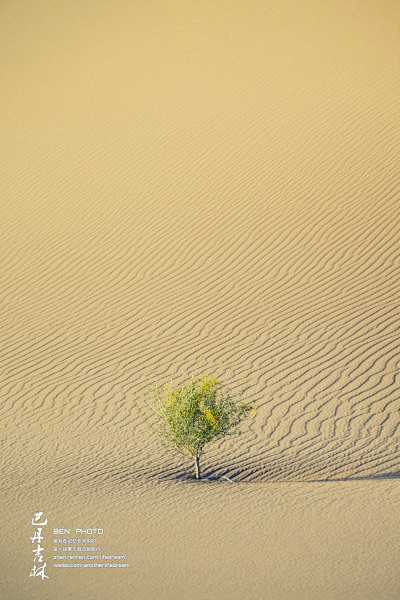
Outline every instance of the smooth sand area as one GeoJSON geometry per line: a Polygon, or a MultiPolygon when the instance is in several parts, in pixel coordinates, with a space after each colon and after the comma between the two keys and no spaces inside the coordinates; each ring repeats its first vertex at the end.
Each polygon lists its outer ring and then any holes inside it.
{"type": "Polygon", "coordinates": [[[398,600],[400,596],[398,515],[400,495],[399,298],[400,4],[395,0],[168,1],[2,1],[0,11],[2,69],[0,178],[1,260],[0,385],[2,557],[0,596],[2,600],[92,599],[147,600],[398,600]],[[156,439],[142,394],[154,378],[183,377],[197,371],[215,373],[236,390],[246,381],[248,398],[258,406],[247,434],[212,445],[203,462],[204,482],[188,480],[192,466],[178,456],[168,455],[156,439]],[[127,557],[128,568],[56,568],[53,528],[105,527],[103,551],[127,557]],[[50,580],[32,577],[32,515],[39,510],[48,516],[43,545],[50,580]]]}
{"type": "MultiPolygon", "coordinates": [[[[52,481],[42,498],[49,498],[43,507],[52,513],[52,528],[86,524],[104,527],[102,548],[109,554],[127,556],[117,562],[130,564],[129,569],[93,568],[52,568],[49,581],[33,581],[22,575],[31,569],[31,559],[28,555],[27,533],[31,528],[26,517],[27,500],[14,514],[13,527],[6,525],[4,537],[13,541],[12,550],[4,554],[3,575],[7,580],[5,598],[47,600],[55,597],[98,599],[118,597],[122,600],[162,598],[169,600],[180,598],[233,600],[270,598],[275,600],[322,599],[388,600],[398,598],[398,530],[396,522],[400,501],[398,481],[377,481],[360,481],[268,484],[190,483],[147,483],[143,486],[127,482],[116,485],[103,482],[99,488],[70,485],[63,487],[61,482],[52,481]]],[[[29,492],[24,495],[34,505],[37,495],[29,492]]]]}

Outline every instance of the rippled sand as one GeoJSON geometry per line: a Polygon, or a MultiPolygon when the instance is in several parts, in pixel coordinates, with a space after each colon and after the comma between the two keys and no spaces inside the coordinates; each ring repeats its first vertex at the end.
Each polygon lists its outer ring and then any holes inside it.
{"type": "Polygon", "coordinates": [[[400,502],[399,287],[400,7],[394,0],[281,1],[161,2],[42,2],[3,2],[1,12],[3,72],[1,158],[1,401],[2,542],[1,597],[5,600],[46,599],[193,600],[399,600],[397,516],[400,502]],[[258,407],[247,434],[212,445],[203,462],[204,482],[190,481],[191,464],[165,452],[149,425],[152,420],[142,396],[153,378],[184,377],[196,371],[215,373],[235,390],[246,383],[248,396],[258,407]],[[106,528],[104,549],[128,556],[129,569],[54,569],[52,528],[82,526],[106,528]],[[49,520],[44,546],[50,580],[30,579],[32,515],[44,510],[49,520]]]}

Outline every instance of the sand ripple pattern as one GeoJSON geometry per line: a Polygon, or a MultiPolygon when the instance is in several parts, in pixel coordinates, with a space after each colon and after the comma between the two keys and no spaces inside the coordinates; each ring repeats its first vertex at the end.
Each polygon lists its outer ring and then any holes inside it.
{"type": "MultiPolygon", "coordinates": [[[[184,475],[191,466],[165,453],[154,437],[143,394],[150,381],[202,371],[215,372],[234,388],[247,380],[247,395],[259,408],[247,435],[214,445],[207,456],[204,470],[211,478],[226,475],[238,481],[315,480],[394,476],[400,474],[399,319],[400,287],[399,74],[398,45],[393,18],[400,15],[388,2],[380,21],[358,21],[357,2],[350,3],[345,26],[331,8],[313,8],[312,16],[327,29],[307,42],[307,15],[294,13],[298,42],[280,16],[283,5],[244,20],[238,3],[219,41],[220,7],[214,7],[216,22],[198,21],[192,54],[177,52],[172,39],[158,36],[143,16],[138,26],[150,36],[145,40],[130,33],[135,20],[126,6],[117,20],[93,25],[93,40],[106,23],[120,71],[105,63],[106,74],[98,67],[109,51],[100,44],[88,54],[88,72],[75,55],[61,55],[54,89],[48,98],[35,87],[30,114],[20,88],[13,88],[14,105],[4,104],[12,126],[5,126],[2,178],[4,236],[1,257],[0,419],[3,433],[5,486],[28,485],[33,473],[42,468],[48,485],[55,476],[90,485],[184,475]],[[251,62],[244,59],[232,39],[246,39],[251,62]],[[134,96],[127,78],[128,64],[138,84],[134,96]],[[207,29],[211,39],[203,57],[201,39],[207,29]],[[135,43],[151,49],[138,61],[135,43]],[[259,16],[270,36],[255,26],[259,16]],[[247,28],[250,21],[256,29],[250,37],[247,28]],[[349,34],[357,22],[358,38],[349,34]]],[[[55,73],[51,59],[37,50],[37,74],[55,73]]],[[[174,16],[168,25],[183,47],[190,43],[174,16]]],[[[27,86],[33,85],[29,70],[20,75],[27,86]]],[[[19,17],[10,10],[9,22],[19,17]]]]}

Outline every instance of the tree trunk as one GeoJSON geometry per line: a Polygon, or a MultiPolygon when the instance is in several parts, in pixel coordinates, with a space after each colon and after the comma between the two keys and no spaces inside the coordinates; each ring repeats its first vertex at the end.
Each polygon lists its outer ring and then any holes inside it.
{"type": "Polygon", "coordinates": [[[198,454],[195,458],[195,469],[196,479],[200,479],[201,478],[200,473],[200,466],[199,462],[199,458],[198,454]]]}

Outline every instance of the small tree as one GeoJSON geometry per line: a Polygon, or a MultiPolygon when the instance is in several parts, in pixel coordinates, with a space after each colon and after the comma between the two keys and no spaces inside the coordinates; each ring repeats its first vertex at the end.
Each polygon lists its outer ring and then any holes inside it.
{"type": "Polygon", "coordinates": [[[235,395],[229,390],[221,390],[222,381],[205,375],[197,378],[193,378],[187,383],[181,383],[174,387],[172,383],[160,385],[155,384],[150,388],[147,402],[158,418],[158,431],[165,445],[169,448],[194,459],[196,479],[200,479],[200,458],[204,451],[205,446],[211,441],[241,432],[239,426],[242,421],[247,418],[253,407],[249,404],[238,402],[235,395]]]}

